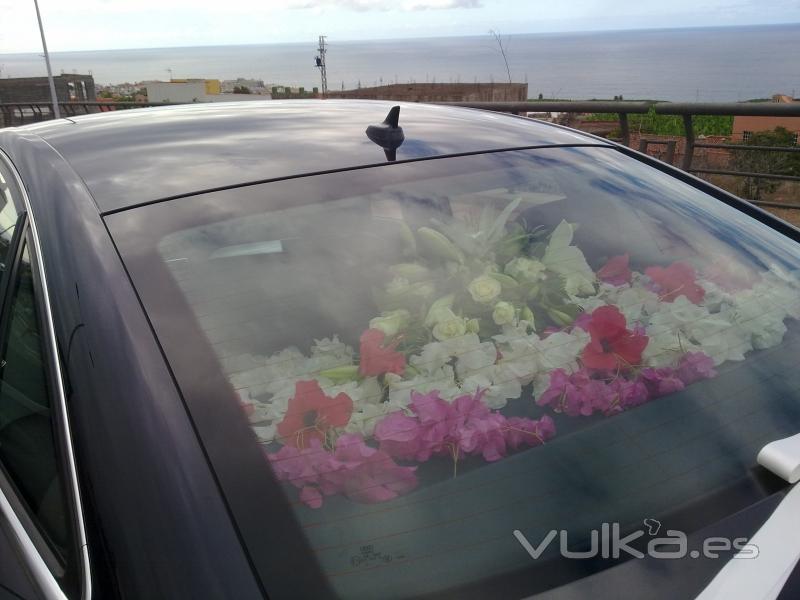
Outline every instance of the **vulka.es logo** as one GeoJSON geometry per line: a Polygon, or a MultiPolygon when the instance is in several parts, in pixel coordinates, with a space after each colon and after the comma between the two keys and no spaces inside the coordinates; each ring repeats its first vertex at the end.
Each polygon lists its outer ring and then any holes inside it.
{"type": "Polygon", "coordinates": [[[678,559],[687,557],[696,558],[702,557],[716,559],[723,553],[735,550],[733,558],[744,559],[756,558],[759,554],[758,547],[748,543],[748,538],[738,538],[710,537],[703,540],[701,549],[689,549],[687,535],[682,531],[667,529],[664,536],[656,537],[663,526],[658,520],[649,518],[643,521],[645,528],[637,530],[623,537],[618,523],[602,523],[600,530],[594,529],[590,531],[590,543],[588,549],[578,551],[570,549],[568,532],[564,530],[550,530],[535,547],[520,530],[513,530],[513,536],[534,560],[539,559],[558,536],[559,550],[563,557],[571,559],[583,559],[600,557],[617,559],[624,554],[640,559],[646,556],[659,559],[678,559]],[[646,545],[645,553],[629,545],[646,535],[652,536],[646,545]]]}

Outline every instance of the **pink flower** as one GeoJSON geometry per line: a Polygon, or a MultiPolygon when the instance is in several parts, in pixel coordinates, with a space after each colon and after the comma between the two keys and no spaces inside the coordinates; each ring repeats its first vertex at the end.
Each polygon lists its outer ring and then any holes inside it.
{"type": "Polygon", "coordinates": [[[705,292],[703,288],[696,283],[696,275],[695,270],[690,264],[682,262],[675,262],[665,268],[658,266],[648,267],[644,272],[652,281],[652,290],[657,293],[663,302],[673,302],[677,297],[684,295],[691,302],[697,304],[703,300],[705,292]]]}
{"type": "Polygon", "coordinates": [[[299,496],[302,502],[311,508],[321,508],[323,501],[323,497],[318,488],[311,486],[306,486],[301,489],[299,496]]]}
{"type": "Polygon", "coordinates": [[[414,489],[417,483],[414,467],[398,466],[388,454],[366,445],[362,437],[356,434],[344,434],[338,438],[334,452],[329,452],[323,448],[319,440],[311,439],[307,448],[298,448],[287,445],[275,453],[267,455],[278,480],[288,482],[300,490],[299,499],[312,509],[322,506],[324,496],[342,494],[357,502],[374,503],[393,499],[414,489]]]}
{"type": "Polygon", "coordinates": [[[632,380],[626,380],[622,378],[617,378],[608,385],[614,389],[617,396],[619,405],[621,410],[626,410],[643,404],[650,399],[650,395],[646,386],[640,379],[632,380]]]}
{"type": "Polygon", "coordinates": [[[388,415],[376,424],[373,437],[379,442],[381,450],[394,457],[406,460],[414,460],[420,452],[422,432],[418,419],[398,411],[388,415]]]}
{"type": "Polygon", "coordinates": [[[675,370],[669,367],[663,368],[646,368],[641,371],[641,379],[650,391],[652,397],[657,397],[683,390],[685,387],[684,382],[679,379],[675,370]]]}
{"type": "Polygon", "coordinates": [[[550,386],[537,398],[537,403],[542,406],[550,406],[555,412],[573,416],[589,416],[597,412],[607,415],[615,414],[644,403],[651,397],[648,387],[640,380],[628,380],[618,376],[613,377],[610,381],[592,376],[585,368],[569,375],[560,369],[550,373],[550,386]]]}
{"type": "MultiPolygon", "coordinates": [[[[330,476],[340,467],[317,439],[310,439],[307,447],[299,448],[288,445],[283,446],[278,452],[266,455],[278,480],[288,482],[299,489],[311,486],[324,490],[325,494],[335,493],[337,486],[330,481],[330,476]]],[[[311,498],[310,492],[306,492],[303,498],[311,498]]]]}
{"type": "Polygon", "coordinates": [[[522,446],[536,446],[542,444],[546,441],[554,436],[556,432],[554,423],[551,417],[544,415],[539,420],[535,420],[522,417],[511,417],[507,419],[504,432],[507,445],[512,449],[516,449],[522,446]]]}
{"type": "Polygon", "coordinates": [[[407,460],[426,461],[433,455],[445,452],[447,438],[451,432],[455,415],[453,407],[439,396],[438,390],[425,394],[412,392],[409,407],[414,416],[406,415],[400,411],[389,414],[376,424],[374,436],[379,443],[381,450],[397,458],[407,460]]]}
{"type": "Polygon", "coordinates": [[[413,414],[408,416],[400,412],[391,413],[376,425],[374,437],[380,444],[380,450],[395,458],[424,462],[436,455],[450,456],[457,461],[469,455],[480,455],[488,462],[499,460],[505,456],[509,447],[515,449],[523,445],[536,446],[555,435],[555,426],[549,416],[537,421],[519,417],[508,419],[499,413],[491,411],[482,400],[482,392],[457,398],[450,404],[440,398],[437,391],[426,394],[412,393],[413,399],[409,406],[413,414]]]}
{"type": "Polygon", "coordinates": [[[423,461],[428,460],[432,454],[444,452],[447,438],[452,429],[455,416],[454,408],[446,401],[440,398],[437,390],[425,395],[412,392],[412,400],[409,406],[416,416],[420,425],[420,438],[421,446],[416,460],[423,461]]]}
{"type": "Polygon", "coordinates": [[[373,503],[389,501],[414,489],[418,483],[415,473],[416,467],[405,467],[397,465],[389,455],[366,445],[359,434],[344,434],[337,441],[334,456],[343,465],[339,472],[342,483],[341,489],[343,494],[352,500],[363,503],[373,503]]]}
{"type": "Polygon", "coordinates": [[[716,377],[717,373],[714,367],[714,362],[711,357],[701,352],[691,352],[682,356],[676,369],[676,373],[678,377],[686,386],[700,380],[716,377]]]}
{"type": "Polygon", "coordinates": [[[460,451],[468,455],[475,454],[482,454],[485,460],[492,462],[501,459],[506,453],[506,443],[503,430],[506,424],[505,417],[497,413],[492,413],[481,400],[482,392],[474,395],[465,395],[454,400],[453,407],[455,414],[455,426],[450,437],[455,447],[460,451]]]}
{"type": "Polygon", "coordinates": [[[619,286],[630,282],[632,273],[629,267],[629,256],[627,253],[623,255],[613,257],[602,267],[597,271],[597,275],[600,280],[611,285],[619,286]]]}

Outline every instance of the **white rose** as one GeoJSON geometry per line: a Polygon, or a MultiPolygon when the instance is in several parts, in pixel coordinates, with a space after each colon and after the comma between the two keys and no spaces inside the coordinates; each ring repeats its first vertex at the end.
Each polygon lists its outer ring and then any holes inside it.
{"type": "Polygon", "coordinates": [[[495,304],[492,316],[494,322],[498,325],[511,324],[514,320],[516,311],[513,305],[507,302],[502,301],[495,304]]]}
{"type": "Polygon", "coordinates": [[[474,301],[478,303],[485,304],[491,303],[498,298],[501,292],[501,284],[496,280],[490,276],[484,275],[476,278],[471,281],[467,288],[474,301]]]}
{"type": "Polygon", "coordinates": [[[402,309],[385,312],[379,317],[373,318],[369,323],[369,327],[373,329],[377,329],[381,331],[388,337],[393,337],[408,325],[411,317],[409,311],[402,309]]]}
{"type": "Polygon", "coordinates": [[[432,331],[434,337],[440,341],[462,336],[466,334],[466,319],[456,316],[450,309],[442,309],[438,314],[437,322],[432,331]]]}
{"type": "Polygon", "coordinates": [[[399,294],[403,293],[408,290],[410,284],[409,280],[403,277],[396,276],[388,283],[386,289],[387,293],[392,294],[399,294]]]}
{"type": "Polygon", "coordinates": [[[451,309],[454,301],[454,296],[451,294],[439,298],[431,304],[423,324],[427,327],[435,326],[441,320],[449,318],[453,314],[451,309]]]}

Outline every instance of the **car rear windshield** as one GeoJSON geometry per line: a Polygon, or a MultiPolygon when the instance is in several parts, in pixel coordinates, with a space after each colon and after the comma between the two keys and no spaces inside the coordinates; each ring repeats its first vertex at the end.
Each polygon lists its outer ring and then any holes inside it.
{"type": "Polygon", "coordinates": [[[111,215],[106,219],[166,354],[269,597],[415,598],[442,595],[522,596],[566,584],[615,563],[592,554],[591,532],[607,526],[629,535],[656,521],[687,533],[723,518],[766,495],[765,475],[755,460],[764,443],[800,432],[798,351],[800,304],[796,242],[701,190],[610,148],[574,147],[502,152],[382,166],[246,186],[159,203],[111,215]],[[563,555],[562,536],[570,549],[589,552],[583,559],[563,555]]]}

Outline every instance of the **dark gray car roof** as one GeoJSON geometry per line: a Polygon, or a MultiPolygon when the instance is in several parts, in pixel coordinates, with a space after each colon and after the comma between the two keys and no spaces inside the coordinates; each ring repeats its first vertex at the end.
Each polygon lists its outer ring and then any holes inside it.
{"type": "MultiPolygon", "coordinates": [[[[146,202],[232,185],[387,162],[382,149],[365,136],[366,126],[381,122],[395,102],[336,100],[308,100],[197,104],[118,111],[29,126],[25,129],[42,137],[58,151],[85,182],[102,212],[115,211],[146,202]]],[[[536,146],[603,143],[599,139],[532,120],[468,109],[401,102],[400,122],[406,139],[397,152],[397,161],[464,153],[536,146]]]]}

